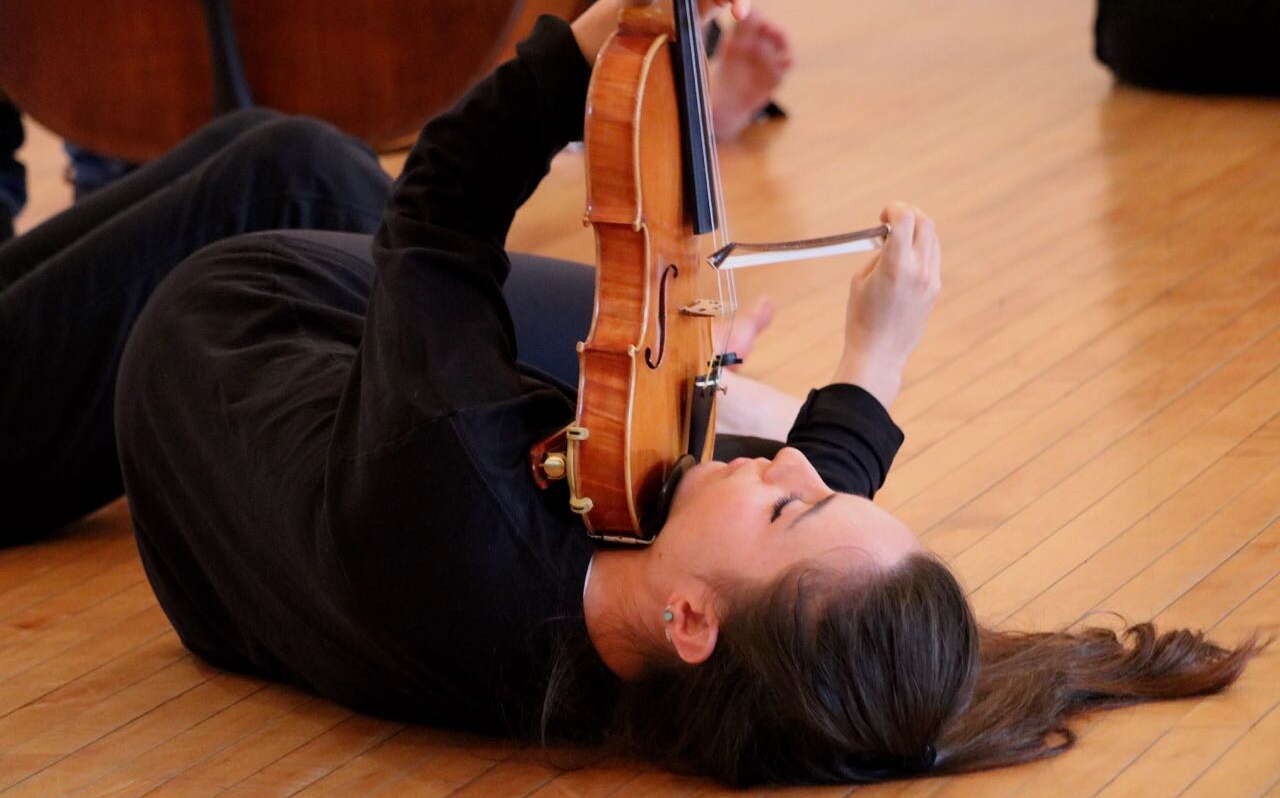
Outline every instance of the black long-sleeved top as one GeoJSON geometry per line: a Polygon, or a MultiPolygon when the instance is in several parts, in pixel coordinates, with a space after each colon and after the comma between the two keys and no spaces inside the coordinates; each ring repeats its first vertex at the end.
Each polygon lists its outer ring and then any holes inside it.
{"type": "MultiPolygon", "coordinates": [[[[589,70],[566,23],[545,17],[514,59],[472,90],[454,110],[428,123],[405,166],[374,242],[375,277],[360,330],[349,311],[364,299],[321,247],[282,251],[267,238],[206,256],[206,284],[159,292],[172,322],[142,321],[141,334],[166,337],[205,354],[182,360],[190,396],[155,400],[137,417],[165,417],[165,435],[123,431],[121,446],[143,557],[160,599],[189,646],[216,661],[299,683],[367,711],[491,731],[528,732],[536,720],[557,640],[586,639],[581,597],[592,548],[562,486],[538,490],[526,464],[529,447],[573,418],[573,398],[519,368],[511,321],[500,289],[510,267],[503,245],[514,214],[543,177],[554,154],[581,135],[589,70]],[[243,301],[226,299],[241,282],[253,284],[243,301]],[[254,277],[219,276],[240,269],[254,277]],[[277,290],[287,299],[261,299],[277,290]]],[[[881,406],[859,387],[838,384],[811,393],[789,437],[834,489],[869,495],[881,484],[902,436],[881,406]]],[[[136,405],[152,393],[176,391],[170,380],[149,388],[148,375],[168,369],[163,362],[134,366],[121,389],[136,405]]],[[[612,677],[594,656],[590,665],[606,695],[612,677]]],[[[121,425],[143,426],[125,412],[121,425]]]]}

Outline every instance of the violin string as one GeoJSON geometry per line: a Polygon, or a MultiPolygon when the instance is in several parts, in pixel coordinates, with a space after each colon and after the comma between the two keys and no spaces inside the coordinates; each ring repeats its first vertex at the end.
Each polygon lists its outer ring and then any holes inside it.
{"type": "MultiPolygon", "coordinates": [[[[684,18],[689,22],[680,35],[687,37],[694,50],[699,70],[693,87],[696,94],[696,106],[701,117],[703,134],[707,141],[702,143],[706,148],[706,155],[710,160],[713,151],[709,142],[714,140],[714,132],[711,127],[709,109],[709,93],[706,78],[708,66],[697,0],[685,0],[687,13],[684,18]]],[[[712,183],[708,188],[708,199],[713,208],[713,216],[717,222],[713,227],[712,233],[713,249],[718,247],[724,218],[716,194],[714,161],[708,163],[708,180],[712,183]]],[[[717,269],[716,280],[717,298],[722,309],[725,301],[723,281],[717,269]]]]}
{"type": "MultiPolygon", "coordinates": [[[[693,33],[701,68],[698,82],[702,97],[700,109],[704,117],[704,129],[707,133],[712,199],[718,221],[712,236],[714,250],[718,250],[730,242],[729,225],[721,175],[717,142],[710,105],[711,98],[708,81],[709,67],[702,29],[693,33]]],[[[737,309],[736,276],[732,270],[715,269],[717,293],[722,320],[727,313],[728,319],[724,326],[723,340],[718,348],[721,355],[726,354],[731,343],[737,309]]]]}
{"type": "MultiPolygon", "coordinates": [[[[695,48],[700,67],[697,88],[700,94],[698,107],[703,119],[703,129],[708,141],[707,149],[709,174],[709,199],[713,207],[713,215],[716,221],[712,231],[712,247],[713,251],[719,247],[725,221],[723,210],[718,193],[714,147],[710,142],[714,142],[714,132],[709,111],[709,93],[706,78],[708,64],[701,30],[696,29],[687,33],[696,44],[695,48]]],[[[725,305],[726,298],[724,281],[718,269],[713,269],[718,302],[722,309],[725,305]]]]}

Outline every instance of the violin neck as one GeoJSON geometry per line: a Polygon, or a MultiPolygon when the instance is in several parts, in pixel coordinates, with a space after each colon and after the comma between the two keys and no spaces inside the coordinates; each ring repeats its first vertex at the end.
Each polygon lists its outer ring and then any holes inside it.
{"type": "Polygon", "coordinates": [[[703,33],[696,0],[674,0],[678,46],[677,70],[681,95],[681,119],[683,135],[687,205],[690,209],[695,234],[711,233],[720,226],[721,220],[714,179],[714,146],[705,68],[703,33]]]}

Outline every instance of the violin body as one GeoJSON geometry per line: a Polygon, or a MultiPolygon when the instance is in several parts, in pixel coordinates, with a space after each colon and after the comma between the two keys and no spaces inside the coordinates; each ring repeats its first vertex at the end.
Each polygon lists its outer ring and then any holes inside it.
{"type": "Polygon", "coordinates": [[[609,532],[621,532],[628,543],[643,532],[645,515],[677,460],[692,450],[699,460],[710,456],[714,431],[714,389],[709,421],[691,425],[695,380],[711,370],[713,359],[712,318],[692,311],[706,294],[708,264],[701,259],[686,197],[685,162],[671,4],[656,2],[631,6],[624,10],[619,30],[599,55],[589,92],[585,139],[588,181],[586,221],[593,226],[597,244],[597,287],[592,326],[586,341],[579,345],[580,377],[577,419],[567,438],[571,502],[594,536],[612,538],[609,532]],[[701,427],[703,440],[690,443],[691,430],[701,427]]]}

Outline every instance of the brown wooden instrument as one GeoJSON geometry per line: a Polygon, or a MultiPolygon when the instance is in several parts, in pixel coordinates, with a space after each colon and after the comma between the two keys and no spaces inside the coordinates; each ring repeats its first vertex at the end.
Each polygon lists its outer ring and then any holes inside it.
{"type": "Polygon", "coordinates": [[[696,0],[629,0],[621,14],[619,28],[598,56],[589,92],[586,121],[587,221],[595,228],[598,268],[593,324],[586,341],[579,345],[580,376],[576,422],[530,452],[535,479],[545,486],[553,479],[568,479],[571,508],[583,516],[589,535],[616,543],[651,543],[665,522],[675,484],[685,469],[713,454],[716,401],[724,368],[737,361],[737,356],[713,345],[713,318],[727,318],[726,343],[736,305],[735,268],[873,249],[890,233],[887,226],[824,238],[772,244],[731,244],[728,240],[708,98],[704,45],[696,0]],[[704,237],[716,249],[708,258],[698,252],[704,237]]]}
{"type": "MultiPolygon", "coordinates": [[[[572,18],[586,6],[586,0],[293,0],[231,0],[226,4],[246,83],[256,104],[325,119],[380,148],[392,147],[420,129],[425,120],[449,104],[513,48],[513,40],[527,33],[537,15],[544,12],[572,18]]],[[[96,151],[138,162],[159,155],[223,110],[215,101],[215,63],[206,11],[200,0],[5,0],[0,3],[0,86],[26,112],[60,135],[96,151]]]]}
{"type": "Polygon", "coordinates": [[[572,508],[581,514],[592,536],[628,542],[651,542],[665,515],[660,494],[678,463],[706,459],[711,453],[720,362],[713,352],[712,321],[730,301],[719,273],[699,253],[699,236],[719,229],[722,218],[716,181],[714,147],[707,105],[703,45],[695,0],[635,0],[622,11],[619,29],[599,54],[590,87],[586,122],[587,220],[595,229],[598,257],[597,292],[592,326],[586,341],[579,345],[580,373],[577,420],[565,431],[564,452],[555,452],[544,474],[568,476],[572,508]]]}

